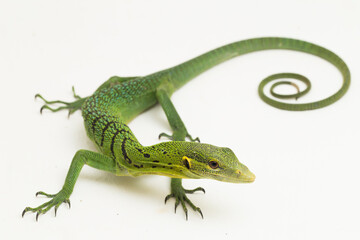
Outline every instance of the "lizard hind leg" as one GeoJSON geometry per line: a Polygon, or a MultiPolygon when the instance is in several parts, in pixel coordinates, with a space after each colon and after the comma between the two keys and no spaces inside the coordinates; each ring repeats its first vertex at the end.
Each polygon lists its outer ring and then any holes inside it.
{"type": "Polygon", "coordinates": [[[68,117],[76,111],[79,110],[84,102],[87,98],[82,98],[78,95],[75,92],[75,90],[73,86],[72,88],[73,96],[76,100],[72,102],[67,102],[59,100],[51,101],[46,100],[42,95],[38,94],[35,95],[35,98],[39,98],[43,100],[46,103],[41,107],[40,112],[41,114],[44,109],[47,109],[53,112],[56,112],[65,109],[67,109],[69,112],[68,117]],[[49,107],[51,106],[48,105],[52,105],[54,104],[59,104],[63,105],[56,108],[49,107]]]}

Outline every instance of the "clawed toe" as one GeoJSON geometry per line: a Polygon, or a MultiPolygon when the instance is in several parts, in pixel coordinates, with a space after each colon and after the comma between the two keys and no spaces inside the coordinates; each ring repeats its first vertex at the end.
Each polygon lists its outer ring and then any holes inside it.
{"type": "Polygon", "coordinates": [[[46,100],[44,97],[41,96],[43,95],[37,94],[35,95],[35,99],[38,98],[42,99],[46,104],[63,104],[67,105],[70,104],[70,103],[59,100],[51,101],[46,100]]]}
{"type": "Polygon", "coordinates": [[[184,189],[185,193],[190,193],[191,194],[197,191],[202,191],[205,195],[205,189],[201,187],[197,187],[199,188],[196,188],[192,190],[190,190],[184,189]]]}
{"type": "Polygon", "coordinates": [[[40,108],[40,112],[42,115],[42,111],[45,109],[47,109],[53,112],[55,112],[59,111],[63,109],[67,109],[68,108],[67,106],[63,106],[56,108],[55,109],[48,106],[48,105],[44,105],[40,108]]]}
{"type": "MultiPolygon", "coordinates": [[[[159,140],[163,137],[164,137],[170,140],[174,140],[175,138],[175,140],[178,138],[174,137],[175,133],[172,135],[170,135],[166,133],[162,133],[160,134],[159,135],[159,140]]],[[[182,136],[186,136],[186,138],[187,138],[192,142],[199,142],[200,144],[200,140],[199,137],[193,138],[192,137],[190,134],[186,133],[187,134],[182,136]]],[[[180,138],[185,139],[185,137],[184,138],[182,137],[180,138]]]]}
{"type": "Polygon", "coordinates": [[[160,133],[158,137],[159,141],[162,137],[164,137],[170,140],[173,140],[173,136],[165,133],[161,133],[161,135],[160,133]]]}
{"type": "MultiPolygon", "coordinates": [[[[24,217],[25,213],[29,211],[36,212],[36,221],[38,221],[39,215],[42,214],[43,214],[50,210],[52,206],[50,205],[52,204],[48,204],[52,201],[50,201],[36,208],[34,208],[26,207],[22,213],[22,217],[24,217]]],[[[55,214],[56,216],[56,213],[55,214]]]]}
{"type": "Polygon", "coordinates": [[[187,194],[191,194],[197,191],[201,191],[205,193],[205,189],[199,187],[192,190],[189,190],[182,188],[180,190],[178,189],[165,197],[165,205],[170,198],[175,198],[175,201],[174,210],[176,214],[177,207],[181,204],[186,217],[186,220],[188,220],[188,210],[186,206],[186,204],[190,206],[194,211],[198,212],[201,216],[203,219],[203,214],[200,208],[194,205],[191,201],[186,195],[187,194]]]}
{"type": "Polygon", "coordinates": [[[75,93],[74,86],[72,89],[73,93],[73,97],[77,100],[73,102],[67,102],[59,100],[51,101],[46,100],[42,95],[38,94],[35,95],[35,99],[38,98],[42,99],[45,103],[46,104],[42,106],[40,110],[40,114],[45,109],[49,110],[53,112],[56,112],[64,109],[68,109],[69,111],[68,117],[69,116],[76,111],[80,109],[83,103],[87,98],[82,98],[78,95],[75,93]],[[48,105],[52,105],[53,104],[62,104],[64,105],[57,108],[53,108],[48,105]]]}
{"type": "Polygon", "coordinates": [[[64,202],[65,203],[67,203],[69,207],[69,210],[71,208],[71,204],[69,199],[65,199],[64,202]]]}
{"type": "Polygon", "coordinates": [[[194,138],[196,139],[192,138],[193,137],[189,134],[187,134],[186,137],[192,142],[196,142],[196,141],[200,143],[200,141],[199,137],[194,138]]]}
{"type": "Polygon", "coordinates": [[[73,85],[72,87],[73,97],[76,99],[80,100],[81,99],[82,99],[80,96],[75,93],[75,90],[73,85]]]}
{"type": "Polygon", "coordinates": [[[45,196],[49,198],[52,198],[56,196],[56,194],[48,194],[42,191],[40,191],[36,193],[35,196],[38,197],[40,195],[45,196]]]}
{"type": "Polygon", "coordinates": [[[71,207],[70,202],[68,195],[61,191],[57,194],[48,194],[44,192],[40,191],[36,193],[36,196],[40,196],[38,195],[45,196],[53,199],[35,208],[27,207],[23,210],[22,215],[23,218],[25,214],[26,213],[30,211],[36,213],[36,220],[37,222],[40,214],[44,214],[49,211],[53,206],[55,211],[55,216],[56,216],[58,208],[62,203],[66,203],[69,205],[69,209],[71,207]]]}
{"type": "Polygon", "coordinates": [[[166,196],[164,201],[165,203],[166,204],[168,200],[169,199],[175,196],[173,195],[175,194],[170,194],[166,196]]]}

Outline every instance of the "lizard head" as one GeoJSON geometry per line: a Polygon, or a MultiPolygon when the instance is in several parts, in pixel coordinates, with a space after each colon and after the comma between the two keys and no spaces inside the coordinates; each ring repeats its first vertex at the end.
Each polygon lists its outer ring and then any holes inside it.
{"type": "Polygon", "coordinates": [[[236,183],[249,183],[255,181],[255,176],[246,166],[239,162],[239,161],[232,150],[228,148],[214,146],[209,144],[181,141],[171,141],[157,144],[152,146],[146,147],[139,155],[139,151],[132,151],[139,156],[130,156],[133,153],[127,152],[131,158],[139,158],[144,154],[146,161],[143,162],[145,167],[147,167],[146,171],[137,171],[132,175],[154,174],[172,177],[175,178],[190,178],[197,179],[201,178],[212,179],[220,181],[236,183]]]}
{"type": "Polygon", "coordinates": [[[195,143],[185,143],[190,145],[187,149],[187,151],[183,153],[182,159],[182,163],[188,171],[195,175],[199,176],[199,178],[205,178],[217,180],[226,182],[241,183],[249,183],[255,181],[255,176],[246,166],[239,162],[239,161],[232,150],[228,148],[221,147],[217,147],[209,144],[195,143]]]}

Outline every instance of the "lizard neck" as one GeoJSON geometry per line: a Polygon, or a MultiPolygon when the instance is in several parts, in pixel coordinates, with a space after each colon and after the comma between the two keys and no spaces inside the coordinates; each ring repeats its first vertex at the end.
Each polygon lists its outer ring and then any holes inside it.
{"type": "Polygon", "coordinates": [[[134,176],[138,176],[148,174],[152,174],[166,176],[176,178],[200,178],[199,176],[189,171],[189,167],[184,161],[184,157],[191,148],[192,143],[182,141],[180,142],[173,141],[169,142],[165,142],[150,146],[143,146],[139,145],[135,147],[126,147],[127,154],[125,157],[125,161],[130,159],[132,167],[129,169],[129,173],[134,176]]]}

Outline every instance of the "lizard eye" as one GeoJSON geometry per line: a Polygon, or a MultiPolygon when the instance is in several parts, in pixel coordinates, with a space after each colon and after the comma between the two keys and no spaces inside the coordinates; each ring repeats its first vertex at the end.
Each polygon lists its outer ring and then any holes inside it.
{"type": "Polygon", "coordinates": [[[209,166],[213,169],[215,169],[219,167],[219,163],[216,161],[213,160],[209,162],[209,166]]]}

